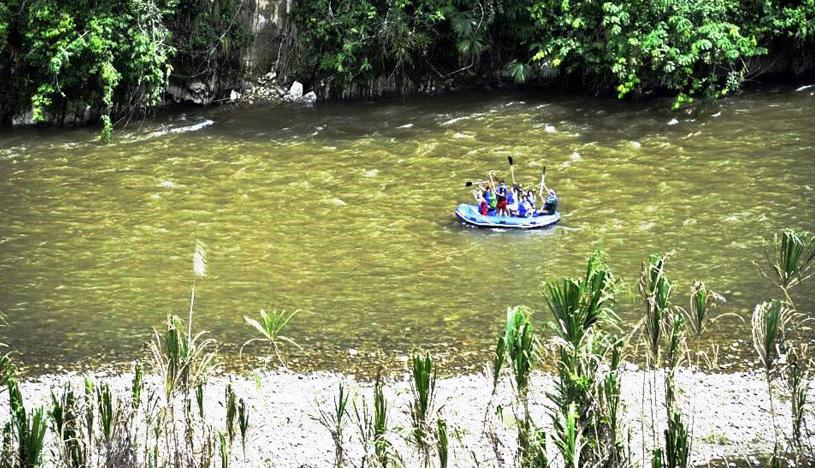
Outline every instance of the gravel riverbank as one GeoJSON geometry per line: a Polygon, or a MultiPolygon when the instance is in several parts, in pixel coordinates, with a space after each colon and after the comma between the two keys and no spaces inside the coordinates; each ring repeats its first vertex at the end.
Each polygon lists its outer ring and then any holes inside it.
{"type": "MultiPolygon", "coordinates": [[[[233,466],[331,466],[334,458],[334,449],[330,433],[317,420],[320,408],[330,409],[340,382],[348,383],[357,402],[372,399],[372,383],[358,381],[347,375],[324,373],[295,374],[282,372],[258,372],[245,376],[219,376],[211,378],[205,392],[206,417],[216,430],[223,430],[225,413],[222,403],[225,386],[231,382],[236,394],[247,402],[250,421],[245,453],[237,440],[232,451],[233,466]]],[[[680,401],[693,426],[693,458],[697,463],[716,458],[748,460],[771,449],[773,433],[765,385],[759,373],[710,374],[679,371],[677,380],[682,391],[680,401]]],[[[506,410],[497,431],[503,445],[500,450],[503,461],[499,461],[484,434],[482,425],[491,390],[491,381],[483,375],[474,374],[442,378],[438,380],[436,407],[446,420],[450,431],[451,466],[506,466],[513,457],[516,434],[511,411],[506,410]]],[[[632,456],[639,465],[643,455],[643,440],[651,440],[651,429],[640,415],[651,412],[649,400],[643,397],[643,389],[651,379],[642,371],[632,369],[625,372],[622,382],[626,426],[631,432],[632,456]]],[[[406,441],[409,423],[410,384],[406,376],[388,381],[385,392],[390,407],[389,425],[393,432],[389,438],[407,466],[417,466],[419,460],[406,441]]],[[[27,406],[50,405],[50,392],[70,382],[81,394],[84,376],[75,374],[43,376],[26,380],[20,383],[27,406]]],[[[551,375],[534,373],[530,395],[530,408],[536,422],[546,428],[551,427],[546,394],[552,383],[551,375]]],[[[363,451],[353,418],[346,429],[344,443],[350,466],[359,466],[363,451]]],[[[113,388],[129,395],[132,376],[121,374],[111,376],[93,375],[98,382],[108,381],[113,388]]],[[[508,408],[512,400],[512,390],[507,378],[500,385],[495,403],[508,408]]],[[[787,400],[780,397],[777,401],[779,427],[788,427],[790,409],[787,400]]],[[[53,433],[47,433],[46,467],[52,459],[53,433]]],[[[0,408],[8,408],[8,391],[0,394],[0,408]]],[[[147,377],[146,387],[160,388],[160,384],[155,378],[147,377]]],[[[8,418],[8,410],[1,410],[0,422],[8,418]]],[[[554,446],[549,443],[550,458],[555,458],[554,446]]]]}

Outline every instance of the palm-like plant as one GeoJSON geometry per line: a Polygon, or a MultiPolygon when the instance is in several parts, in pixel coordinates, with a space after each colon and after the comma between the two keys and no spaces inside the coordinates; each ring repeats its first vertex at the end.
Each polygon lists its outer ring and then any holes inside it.
{"type": "Polygon", "coordinates": [[[503,342],[515,380],[517,390],[522,399],[526,394],[531,370],[534,363],[534,333],[532,325],[529,319],[530,310],[522,305],[508,309],[503,342]]]}
{"type": "Polygon", "coordinates": [[[384,395],[381,377],[382,376],[378,375],[374,386],[374,406],[373,429],[375,454],[378,461],[382,466],[387,466],[388,458],[388,450],[389,444],[386,438],[388,427],[388,406],[384,395]]]}
{"type": "Polygon", "coordinates": [[[645,315],[644,320],[646,333],[645,338],[652,365],[657,366],[660,361],[660,347],[665,320],[670,311],[673,287],[665,274],[665,263],[668,256],[652,255],[642,265],[638,287],[645,304],[645,315]]]}
{"type": "Polygon", "coordinates": [[[775,441],[774,454],[778,447],[778,432],[776,424],[776,418],[772,387],[772,376],[778,360],[780,350],[784,346],[786,339],[786,328],[794,318],[794,312],[784,302],[774,300],[760,304],[755,307],[752,318],[752,332],[753,344],[764,370],[767,387],[775,441]]]}
{"type": "Polygon", "coordinates": [[[191,336],[187,335],[183,320],[177,316],[171,315],[167,320],[165,333],[161,336],[158,331],[154,331],[155,338],[149,345],[153,367],[164,379],[165,395],[169,400],[177,391],[182,390],[186,393],[191,389],[205,382],[207,377],[214,367],[215,351],[215,340],[203,337],[203,332],[191,336]]]}
{"type": "Polygon", "coordinates": [[[288,313],[286,311],[273,309],[269,311],[261,308],[259,313],[260,317],[260,321],[244,316],[245,322],[260,333],[261,337],[248,340],[242,346],[239,353],[241,355],[244,348],[249,344],[256,341],[265,341],[271,346],[274,353],[279,362],[286,368],[286,364],[280,352],[281,342],[286,342],[302,350],[301,346],[291,339],[281,334],[287,326],[291,320],[299,311],[288,313]]]}
{"type": "Polygon", "coordinates": [[[752,332],[753,344],[762,365],[768,374],[774,371],[779,355],[780,350],[784,345],[786,338],[786,328],[794,318],[794,311],[783,302],[775,300],[757,305],[754,310],[752,318],[752,332]]]}
{"type": "Polygon", "coordinates": [[[411,361],[412,367],[412,374],[411,387],[413,398],[410,404],[410,415],[413,428],[412,433],[413,441],[422,453],[425,463],[429,463],[429,456],[432,434],[432,415],[435,404],[436,373],[432,357],[428,354],[422,355],[414,354],[411,361]]]}
{"type": "Polygon", "coordinates": [[[691,287],[691,293],[688,310],[682,309],[687,324],[691,332],[694,336],[699,337],[707,331],[709,325],[722,316],[712,317],[713,312],[717,309],[719,304],[726,302],[725,298],[719,294],[707,288],[704,282],[696,280],[691,287]]]}
{"type": "Polygon", "coordinates": [[[7,384],[9,393],[9,405],[11,412],[11,420],[9,424],[17,447],[16,459],[19,467],[33,467],[40,465],[44,444],[44,437],[47,425],[45,414],[43,408],[38,408],[28,413],[24,407],[22,394],[16,379],[12,378],[7,384]]]}
{"type": "Polygon", "coordinates": [[[815,276],[815,235],[807,231],[797,231],[786,228],[780,235],[776,234],[771,244],[765,246],[765,258],[769,272],[763,272],[782,290],[788,303],[794,306],[789,294],[790,289],[815,276]]]}
{"type": "Polygon", "coordinates": [[[575,348],[579,347],[589,329],[597,323],[616,323],[617,317],[612,308],[614,292],[616,281],[610,269],[605,262],[603,254],[599,252],[594,252],[589,259],[585,276],[582,280],[568,278],[547,283],[544,294],[546,303],[554,318],[553,328],[557,335],[575,348]]]}
{"type": "Polygon", "coordinates": [[[624,459],[617,418],[619,383],[616,379],[616,370],[622,351],[623,341],[612,337],[599,326],[614,327],[618,318],[613,309],[615,288],[617,283],[602,253],[598,251],[590,256],[584,277],[580,279],[568,278],[549,282],[545,289],[545,301],[554,319],[549,325],[555,331],[558,354],[558,379],[553,392],[550,396],[554,404],[553,420],[559,440],[558,445],[567,464],[579,462],[581,454],[572,453],[573,449],[587,450],[582,458],[591,457],[590,463],[602,464],[601,460],[624,459]],[[600,364],[606,359],[608,354],[612,354],[612,362],[605,380],[601,378],[600,364]],[[568,440],[579,441],[569,431],[577,428],[581,431],[580,437],[585,443],[569,446],[564,445],[568,440]],[[570,412],[575,417],[573,425],[567,424],[570,412]]]}
{"type": "Polygon", "coordinates": [[[585,444],[583,440],[582,431],[579,422],[579,413],[574,403],[571,403],[558,417],[555,421],[555,433],[554,442],[564,460],[564,463],[567,468],[577,468],[581,466],[581,454],[585,444]]]}
{"type": "MultiPolygon", "coordinates": [[[[810,402],[808,394],[812,380],[811,375],[812,361],[809,355],[808,345],[804,344],[790,350],[786,369],[786,386],[791,402],[791,437],[792,445],[800,462],[805,461],[805,426],[804,422],[806,410],[810,402]]],[[[798,463],[804,465],[806,463],[798,463]]]]}
{"type": "Polygon", "coordinates": [[[320,409],[318,420],[330,433],[335,447],[335,466],[340,468],[343,464],[344,458],[344,450],[343,445],[344,435],[344,430],[348,421],[348,403],[350,398],[350,394],[344,384],[340,383],[338,387],[338,394],[334,399],[332,408],[329,410],[320,409]]]}

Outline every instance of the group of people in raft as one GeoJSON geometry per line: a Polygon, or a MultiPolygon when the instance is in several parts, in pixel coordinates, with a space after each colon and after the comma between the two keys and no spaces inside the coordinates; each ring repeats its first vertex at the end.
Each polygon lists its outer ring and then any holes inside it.
{"type": "Polygon", "coordinates": [[[518,184],[507,185],[501,178],[496,185],[490,173],[490,182],[481,182],[473,192],[481,216],[498,216],[529,217],[555,214],[557,208],[558,200],[555,190],[546,186],[542,177],[539,193],[536,194],[533,190],[524,188],[518,184]],[[537,200],[539,196],[543,206],[537,210],[537,200]]]}

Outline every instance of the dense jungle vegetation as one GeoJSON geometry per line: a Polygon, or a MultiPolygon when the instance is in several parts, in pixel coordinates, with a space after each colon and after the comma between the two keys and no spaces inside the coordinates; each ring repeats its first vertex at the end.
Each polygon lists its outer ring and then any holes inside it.
{"type": "MultiPolygon", "coordinates": [[[[549,0],[301,0],[294,2],[292,34],[297,37],[284,53],[292,57],[283,75],[314,85],[328,95],[337,96],[342,89],[371,89],[379,79],[400,83],[475,84],[500,80],[529,84],[548,83],[576,85],[593,92],[615,91],[621,99],[658,91],[672,94],[676,108],[699,98],[713,98],[737,91],[743,83],[767,70],[755,60],[761,56],[811,66],[815,51],[815,0],[658,0],[653,2],[549,0]]],[[[238,86],[243,73],[241,53],[253,40],[244,16],[255,4],[238,0],[3,0],[0,7],[0,121],[7,122],[18,112],[31,110],[35,121],[60,121],[70,103],[80,103],[100,113],[104,138],[109,136],[113,117],[123,118],[159,104],[169,82],[184,84],[196,80],[238,86]]]]}

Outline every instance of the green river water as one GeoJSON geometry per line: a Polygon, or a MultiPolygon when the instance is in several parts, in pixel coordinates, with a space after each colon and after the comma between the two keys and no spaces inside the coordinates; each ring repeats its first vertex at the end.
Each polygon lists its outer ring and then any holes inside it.
{"type": "MultiPolygon", "coordinates": [[[[620,315],[628,326],[639,320],[635,286],[640,263],[648,253],[674,251],[668,267],[683,305],[692,279],[701,278],[729,300],[724,310],[748,318],[754,303],[777,295],[751,263],[762,259],[762,241],[785,226],[815,230],[815,97],[812,90],[784,89],[730,98],[693,113],[671,113],[667,101],[636,103],[547,94],[475,93],[370,103],[319,103],[314,108],[257,106],[173,111],[115,133],[112,145],[97,145],[95,129],[7,129],[0,133],[0,309],[9,321],[0,336],[32,372],[120,366],[144,354],[144,343],[170,312],[186,317],[192,275],[191,256],[197,239],[207,244],[209,275],[197,283],[196,324],[219,340],[225,367],[249,366],[266,348],[249,346],[240,362],[237,349],[253,335],[242,319],[266,306],[301,311],[287,332],[304,350],[289,349],[290,364],[294,369],[371,370],[376,354],[394,362],[416,348],[436,353],[450,370],[478,369],[491,348],[508,306],[525,303],[535,309],[538,322],[547,319],[540,294],[542,281],[561,275],[579,275],[592,248],[604,247],[617,274],[627,281],[629,292],[621,297],[620,315]],[[472,199],[463,183],[496,168],[508,178],[506,155],[514,155],[518,180],[534,185],[547,165],[547,182],[559,191],[563,224],[536,232],[482,231],[461,226],[451,215],[456,203],[472,199]]],[[[717,323],[712,336],[721,345],[723,362],[738,363],[750,358],[749,324],[730,317],[717,323]]],[[[815,311],[812,283],[795,293],[802,310],[815,311]]]]}

